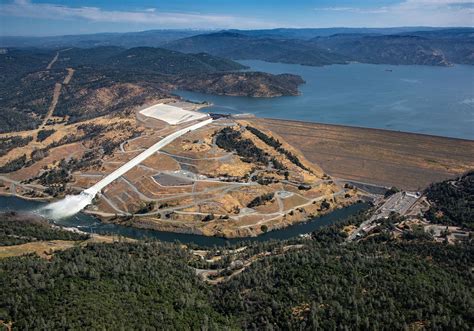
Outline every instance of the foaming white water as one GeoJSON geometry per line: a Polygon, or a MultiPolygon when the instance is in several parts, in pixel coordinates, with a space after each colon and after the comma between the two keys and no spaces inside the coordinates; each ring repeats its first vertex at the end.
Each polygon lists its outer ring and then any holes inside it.
{"type": "Polygon", "coordinates": [[[73,196],[69,195],[62,200],[50,204],[38,210],[38,212],[48,218],[59,219],[72,216],[79,212],[92,202],[97,193],[102,191],[104,188],[115,180],[123,175],[134,167],[139,164],[165,146],[186,133],[200,128],[212,122],[213,118],[210,118],[185,128],[172,133],[153,145],[149,148],[108,175],[91,187],[85,190],[78,195],[73,196]]]}
{"type": "Polygon", "coordinates": [[[91,204],[94,198],[95,194],[93,195],[89,194],[84,191],[77,195],[69,195],[60,201],[54,202],[38,210],[38,213],[48,218],[56,219],[60,219],[69,217],[74,215],[84,209],[87,205],[91,204]]]}

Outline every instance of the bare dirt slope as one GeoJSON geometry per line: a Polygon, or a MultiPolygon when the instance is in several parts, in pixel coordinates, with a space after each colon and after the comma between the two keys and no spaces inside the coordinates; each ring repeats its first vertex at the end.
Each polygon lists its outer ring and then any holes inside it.
{"type": "Polygon", "coordinates": [[[273,119],[255,119],[254,121],[281,136],[289,143],[300,150],[308,160],[319,165],[330,175],[342,178],[387,186],[395,186],[406,189],[415,190],[423,188],[432,182],[449,178],[474,168],[474,141],[381,130],[273,119]]]}

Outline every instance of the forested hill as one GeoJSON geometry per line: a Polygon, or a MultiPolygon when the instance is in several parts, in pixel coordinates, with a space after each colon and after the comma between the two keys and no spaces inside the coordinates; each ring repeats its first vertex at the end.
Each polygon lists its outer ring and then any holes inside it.
{"type": "Polygon", "coordinates": [[[304,82],[298,75],[275,75],[258,72],[238,72],[246,67],[229,59],[203,53],[187,54],[167,49],[147,47],[125,48],[112,46],[89,48],[70,48],[50,50],[40,49],[4,49],[0,54],[0,133],[35,129],[47,117],[48,111],[53,104],[53,92],[61,86],[53,114],[74,121],[89,119],[106,114],[129,111],[148,102],[155,102],[161,98],[170,97],[173,90],[177,88],[216,94],[258,97],[270,97],[286,95],[298,95],[298,86],[304,82]]]}
{"type": "MultiPolygon", "coordinates": [[[[233,71],[242,69],[246,67],[231,60],[205,54],[186,54],[165,49],[149,47],[140,47],[128,49],[111,46],[109,47],[81,48],[75,48],[60,50],[58,58],[54,65],[53,69],[57,69],[71,67],[76,68],[81,66],[90,67],[100,70],[108,69],[113,70],[156,73],[165,74],[207,73],[221,71],[233,71]]],[[[14,50],[9,50],[4,54],[0,54],[0,70],[6,75],[19,74],[44,68],[56,54],[56,50],[14,50]]]]}
{"type": "MultiPolygon", "coordinates": [[[[345,63],[353,61],[369,63],[448,66],[456,63],[463,64],[474,64],[474,28],[449,28],[401,27],[399,28],[338,28],[316,29],[278,29],[256,30],[227,30],[209,33],[204,31],[189,31],[157,30],[120,34],[103,34],[76,36],[65,36],[36,38],[4,37],[0,40],[0,47],[32,47],[61,49],[76,48],[100,48],[121,47],[129,48],[138,47],[157,47],[170,49],[186,53],[206,53],[231,59],[254,59],[275,62],[292,63],[316,66],[345,63]]],[[[97,54],[99,59],[105,54],[97,54]]]]}
{"type": "Polygon", "coordinates": [[[195,36],[167,43],[163,47],[187,53],[205,52],[211,54],[238,60],[256,59],[271,62],[294,63],[314,66],[346,63],[350,58],[321,48],[304,40],[290,39],[284,39],[261,37],[255,37],[235,32],[220,32],[216,33],[195,36]]]}
{"type": "Polygon", "coordinates": [[[7,50],[2,54],[0,54],[0,83],[0,88],[9,81],[31,72],[34,72],[46,68],[48,64],[54,56],[54,52],[49,50],[29,50],[13,49],[11,50],[7,50]]]}
{"type": "MultiPolygon", "coordinates": [[[[395,240],[379,235],[358,243],[342,244],[346,235],[342,230],[344,225],[361,223],[362,218],[359,214],[336,226],[317,231],[311,240],[296,239],[289,242],[244,243],[238,252],[219,248],[209,250],[203,259],[181,245],[150,242],[78,245],[74,248],[53,254],[48,261],[32,255],[0,259],[0,324],[11,325],[15,330],[36,329],[109,329],[218,330],[416,330],[420,329],[443,330],[473,330],[472,309],[474,305],[472,290],[473,245],[469,242],[452,245],[431,242],[426,236],[409,240],[395,240]],[[211,271],[208,281],[197,276],[196,271],[211,271]],[[223,277],[212,276],[212,270],[223,270],[223,277]]],[[[52,238],[50,234],[38,228],[32,232],[36,238],[52,238]]],[[[20,227],[8,227],[14,231],[20,227]]],[[[15,237],[10,230],[9,237],[15,237]]],[[[24,231],[17,234],[25,236],[24,231]]]]}
{"type": "Polygon", "coordinates": [[[234,59],[255,59],[273,62],[293,63],[318,66],[331,64],[346,63],[353,61],[380,64],[392,64],[448,66],[454,63],[467,64],[474,64],[474,29],[470,28],[412,31],[393,30],[393,34],[382,33],[376,29],[370,30],[359,30],[341,29],[333,35],[308,31],[304,35],[308,37],[311,33],[316,34],[315,38],[301,38],[301,34],[291,30],[280,32],[271,30],[239,31],[227,31],[215,33],[198,35],[168,42],[163,47],[185,52],[204,52],[234,59]]]}
{"type": "Polygon", "coordinates": [[[474,170],[460,177],[455,179],[433,184],[426,189],[425,193],[432,204],[426,215],[431,222],[448,225],[460,226],[474,231],[474,170]]]}
{"type": "Polygon", "coordinates": [[[186,54],[174,51],[170,51],[165,49],[140,47],[131,49],[110,58],[111,64],[116,68],[124,67],[128,69],[132,69],[137,70],[146,66],[148,70],[155,70],[167,74],[173,74],[191,72],[204,72],[227,71],[237,70],[246,68],[245,66],[230,60],[225,59],[203,53],[195,54],[186,54]]]}
{"type": "Polygon", "coordinates": [[[349,57],[355,61],[368,63],[405,64],[412,64],[446,66],[456,63],[463,64],[474,64],[474,29],[447,29],[449,30],[424,31],[387,35],[345,34],[339,34],[328,37],[317,37],[311,40],[318,46],[349,57]]]}

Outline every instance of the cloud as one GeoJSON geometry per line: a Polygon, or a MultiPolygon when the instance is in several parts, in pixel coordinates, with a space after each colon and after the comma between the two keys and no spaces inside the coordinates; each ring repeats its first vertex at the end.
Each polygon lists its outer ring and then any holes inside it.
{"type": "Polygon", "coordinates": [[[426,4],[430,4],[445,5],[450,4],[469,3],[473,3],[473,1],[471,0],[406,0],[403,2],[409,3],[426,4]]]}
{"type": "Polygon", "coordinates": [[[358,7],[354,6],[350,7],[345,6],[323,7],[314,8],[318,12],[330,12],[334,15],[351,15],[355,21],[364,21],[368,22],[364,26],[381,26],[420,25],[443,26],[474,26],[474,0],[404,0],[391,5],[370,7],[358,7]]]}
{"type": "Polygon", "coordinates": [[[61,19],[65,20],[74,19],[83,19],[94,22],[113,23],[127,23],[150,24],[158,26],[180,28],[221,28],[244,27],[251,28],[276,27],[276,24],[263,20],[252,18],[227,15],[219,15],[195,13],[165,12],[161,12],[154,8],[132,11],[104,10],[97,7],[74,7],[45,3],[34,3],[28,0],[17,0],[8,4],[0,4],[0,15],[4,16],[37,18],[44,19],[61,19]]]}

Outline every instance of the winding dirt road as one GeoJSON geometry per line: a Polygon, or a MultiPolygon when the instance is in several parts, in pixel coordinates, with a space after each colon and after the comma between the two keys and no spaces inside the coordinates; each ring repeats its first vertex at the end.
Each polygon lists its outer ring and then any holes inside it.
{"type": "Polygon", "coordinates": [[[104,188],[111,183],[123,175],[134,167],[138,165],[146,159],[151,156],[162,148],[181,136],[189,132],[196,130],[209,124],[214,120],[210,118],[203,121],[190,126],[172,133],[150,147],[131,160],[126,163],[105,177],[94,185],[88,189],[83,192],[85,193],[94,196],[104,188]]]}

